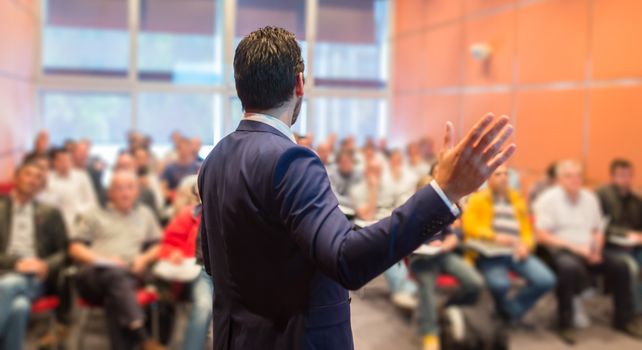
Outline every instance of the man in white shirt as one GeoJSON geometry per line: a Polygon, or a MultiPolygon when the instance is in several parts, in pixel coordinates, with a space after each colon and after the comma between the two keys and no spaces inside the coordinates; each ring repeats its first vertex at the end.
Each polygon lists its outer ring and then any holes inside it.
{"type": "MultiPolygon", "coordinates": [[[[351,191],[351,199],[355,206],[357,219],[367,222],[383,218],[389,215],[396,206],[402,204],[403,200],[400,194],[395,191],[395,186],[389,182],[384,183],[381,163],[375,158],[371,158],[367,163],[362,182],[356,186],[351,191]]],[[[407,268],[404,263],[400,262],[393,265],[387,270],[383,274],[389,286],[392,302],[399,307],[406,309],[412,309],[416,308],[418,303],[416,294],[418,289],[417,284],[411,279],[407,268]]]]}
{"type": "Polygon", "coordinates": [[[354,153],[349,150],[341,150],[337,155],[337,162],[335,166],[327,170],[332,189],[338,200],[340,205],[344,206],[351,209],[355,209],[355,204],[350,195],[351,190],[358,184],[361,182],[361,177],[355,168],[355,164],[354,153]]]}
{"type": "Polygon", "coordinates": [[[417,179],[420,179],[425,176],[428,176],[430,172],[432,164],[430,164],[423,158],[420,147],[418,142],[410,142],[407,146],[408,165],[408,169],[414,174],[417,179]]]}
{"type": "Polygon", "coordinates": [[[557,164],[558,185],[548,190],[539,197],[534,206],[535,211],[538,242],[550,251],[553,267],[558,277],[557,290],[559,327],[559,335],[567,343],[575,343],[575,337],[572,331],[572,325],[588,324],[588,320],[579,322],[586,317],[578,317],[576,312],[574,321],[574,311],[581,307],[579,299],[573,299],[576,295],[591,285],[591,274],[599,273],[605,275],[608,283],[612,285],[615,309],[614,316],[614,325],[616,329],[638,338],[642,338],[642,328],[633,321],[633,302],[631,292],[631,274],[625,261],[603,251],[604,240],[603,223],[599,202],[596,195],[582,187],[582,167],[574,161],[562,161],[557,164]]]}
{"type": "Polygon", "coordinates": [[[42,201],[58,208],[63,213],[67,228],[72,228],[78,215],[98,206],[98,201],[91,180],[86,172],[74,169],[71,154],[63,148],[55,148],[50,153],[50,158],[52,166],[52,170],[48,176],[46,188],[40,197],[42,201]]]}

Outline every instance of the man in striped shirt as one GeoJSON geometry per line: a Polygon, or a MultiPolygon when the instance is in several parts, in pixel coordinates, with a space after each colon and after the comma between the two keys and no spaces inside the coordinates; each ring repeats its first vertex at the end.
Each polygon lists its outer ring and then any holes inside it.
{"type": "Polygon", "coordinates": [[[506,321],[515,324],[520,324],[524,315],[533,307],[539,298],[555,286],[555,277],[551,270],[540,260],[532,254],[535,243],[526,202],[518,192],[509,187],[508,170],[505,166],[500,166],[489,179],[487,188],[472,195],[462,217],[464,233],[467,241],[478,240],[488,247],[487,253],[478,254],[476,263],[483,275],[495,301],[498,312],[506,321]],[[509,272],[515,273],[526,281],[526,285],[514,294],[509,295],[510,285],[509,272]]]}

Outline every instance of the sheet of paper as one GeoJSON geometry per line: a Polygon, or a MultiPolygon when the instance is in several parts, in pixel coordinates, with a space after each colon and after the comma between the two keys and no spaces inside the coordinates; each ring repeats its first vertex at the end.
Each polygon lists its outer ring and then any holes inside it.
{"type": "Polygon", "coordinates": [[[189,259],[185,259],[182,264],[174,264],[164,260],[159,261],[154,267],[153,271],[156,276],[167,281],[184,282],[188,282],[195,279],[201,271],[202,267],[196,263],[196,258],[191,258],[189,259]]]}
{"type": "Polygon", "coordinates": [[[486,241],[480,240],[469,240],[465,242],[464,246],[469,249],[473,250],[484,256],[489,257],[506,256],[513,255],[513,249],[510,247],[500,246],[486,241]]]}
{"type": "Polygon", "coordinates": [[[423,244],[412,253],[414,254],[425,255],[432,256],[437,255],[442,251],[441,247],[437,247],[428,245],[427,244],[423,244]]]}

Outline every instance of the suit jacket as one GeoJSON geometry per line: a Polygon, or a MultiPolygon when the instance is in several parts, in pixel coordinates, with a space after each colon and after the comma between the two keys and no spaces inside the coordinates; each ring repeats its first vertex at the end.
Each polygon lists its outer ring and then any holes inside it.
{"type": "Polygon", "coordinates": [[[215,349],[353,349],[348,289],[356,290],[404,257],[455,219],[450,209],[430,185],[422,189],[388,217],[371,226],[356,231],[339,209],[324,167],[317,155],[309,149],[297,145],[273,127],[256,121],[243,120],[235,132],[222,139],[203,163],[198,182],[203,203],[202,240],[205,267],[212,277],[216,288],[214,315],[215,349]]]}
{"type": "Polygon", "coordinates": [[[629,230],[642,231],[642,198],[633,193],[624,198],[619,195],[617,189],[612,185],[607,185],[597,190],[597,194],[599,198],[603,214],[609,218],[609,223],[606,229],[606,234],[616,236],[625,236],[629,230]]]}
{"type": "MultiPolygon", "coordinates": [[[[67,232],[63,217],[58,209],[38,202],[34,202],[34,221],[35,237],[34,241],[36,245],[35,249],[36,255],[47,263],[48,267],[48,275],[47,284],[51,287],[56,287],[58,275],[67,264],[67,253],[68,241],[67,232]]],[[[12,197],[4,196],[0,198],[0,271],[13,270],[18,258],[6,254],[11,237],[12,197]]]]}

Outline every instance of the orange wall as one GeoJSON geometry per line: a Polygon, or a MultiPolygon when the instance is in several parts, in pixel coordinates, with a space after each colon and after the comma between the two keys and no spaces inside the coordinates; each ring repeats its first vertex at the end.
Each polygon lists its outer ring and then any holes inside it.
{"type": "MultiPolygon", "coordinates": [[[[396,0],[393,37],[393,99],[392,136],[397,139],[422,136],[427,133],[438,140],[442,138],[445,120],[452,120],[460,134],[485,112],[511,115],[515,124],[515,141],[519,148],[511,164],[523,172],[525,178],[534,178],[554,159],[575,158],[585,162],[589,182],[593,184],[608,180],[608,164],[613,157],[627,157],[642,169],[642,13],[641,0],[396,0]],[[469,53],[470,45],[481,42],[489,44],[494,49],[488,62],[475,61],[469,53]]],[[[642,170],[637,182],[642,186],[642,170]]]]}
{"type": "Polygon", "coordinates": [[[36,39],[38,23],[36,0],[0,0],[0,165],[0,183],[10,179],[16,162],[27,147],[34,125],[33,99],[34,95],[34,75],[36,44],[36,39]]]}

